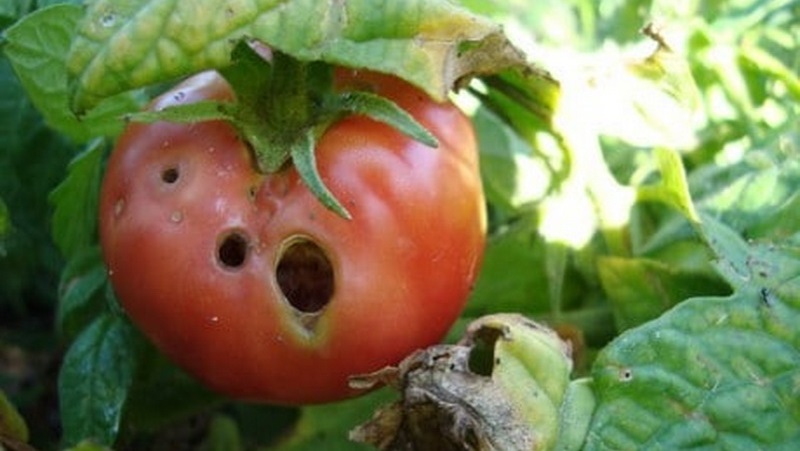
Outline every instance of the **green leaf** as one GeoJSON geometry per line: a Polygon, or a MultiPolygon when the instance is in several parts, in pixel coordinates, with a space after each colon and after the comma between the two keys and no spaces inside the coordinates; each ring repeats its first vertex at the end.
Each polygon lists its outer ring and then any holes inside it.
{"type": "Polygon", "coordinates": [[[59,302],[56,317],[56,327],[70,340],[93,320],[104,304],[102,303],[105,293],[103,289],[107,281],[107,270],[103,262],[99,246],[93,246],[85,249],[73,256],[62,272],[59,287],[59,302]]]}
{"type": "Polygon", "coordinates": [[[0,30],[5,29],[5,27],[11,24],[29,11],[32,6],[32,0],[0,0],[0,30]]]}
{"type": "Polygon", "coordinates": [[[786,241],[786,248],[770,242],[744,242],[734,230],[709,215],[704,215],[700,229],[707,243],[716,255],[715,266],[719,272],[735,290],[749,291],[755,288],[784,293],[791,297],[797,297],[800,292],[791,292],[791,288],[796,288],[800,278],[800,253],[796,247],[797,242],[786,241]]]}
{"type": "Polygon", "coordinates": [[[743,63],[758,69],[762,73],[780,80],[784,85],[789,94],[793,97],[796,102],[800,100],[800,78],[794,70],[786,66],[782,61],[772,54],[762,48],[750,44],[741,49],[739,56],[743,63]]]}
{"type": "Polygon", "coordinates": [[[274,447],[274,451],[311,451],[323,449],[327,451],[344,451],[369,450],[373,448],[353,442],[348,439],[348,431],[369,418],[377,407],[397,397],[394,393],[385,389],[355,399],[324,405],[306,407],[302,409],[300,418],[291,435],[283,442],[274,447]]]}
{"type": "Polygon", "coordinates": [[[55,208],[52,220],[52,234],[57,245],[64,256],[70,258],[96,241],[97,215],[97,209],[102,173],[102,165],[105,146],[103,140],[95,140],[89,144],[87,148],[69,163],[67,176],[52,192],[49,199],[55,208]]]}
{"type": "Polygon", "coordinates": [[[535,235],[535,222],[530,218],[524,218],[521,224],[490,237],[488,241],[482,266],[475,288],[466,307],[465,316],[476,317],[494,312],[513,311],[528,314],[549,312],[548,279],[545,270],[545,261],[546,245],[543,240],[535,235]]]}
{"type": "Polygon", "coordinates": [[[688,300],[654,321],[624,333],[601,352],[594,366],[593,373],[599,404],[590,429],[587,450],[600,449],[713,447],[727,449],[791,448],[800,442],[800,328],[800,247],[770,243],[748,244],[727,227],[704,216],[701,228],[720,258],[718,266],[737,290],[728,298],[705,297],[688,300]]]}
{"type": "Polygon", "coordinates": [[[220,406],[225,398],[211,391],[170,361],[148,341],[137,332],[137,340],[140,346],[136,362],[136,375],[125,402],[125,425],[129,428],[145,433],[158,431],[200,411],[206,411],[220,406]],[[158,396],[152,395],[158,392],[158,396]]]}
{"type": "Polygon", "coordinates": [[[85,439],[91,439],[95,442],[104,445],[112,445],[119,431],[123,410],[133,378],[136,365],[132,329],[129,323],[121,317],[107,314],[100,316],[87,328],[79,336],[66,353],[58,379],[59,399],[64,436],[63,440],[67,446],[75,445],[85,439]]]}
{"type": "Polygon", "coordinates": [[[172,0],[104,1],[91,2],[69,55],[69,70],[75,77],[73,107],[80,111],[92,107],[100,99],[135,88],[213,68],[221,68],[230,64],[230,54],[237,41],[245,37],[259,40],[274,48],[303,61],[323,61],[333,64],[369,69],[395,74],[421,87],[436,99],[443,100],[457,81],[466,75],[498,71],[503,68],[524,63],[522,55],[508,43],[499,25],[445,0],[413,0],[401,2],[376,2],[369,0],[353,0],[346,2],[321,2],[314,0],[267,1],[257,3],[232,1],[224,3],[209,0],[190,2],[172,0]]]}
{"type": "Polygon", "coordinates": [[[49,310],[55,302],[55,289],[62,263],[51,237],[50,223],[51,209],[47,202],[47,195],[64,176],[64,167],[75,152],[74,146],[45,126],[40,115],[35,111],[6,57],[0,54],[0,134],[2,141],[0,148],[0,196],[7,206],[7,217],[10,227],[4,241],[6,256],[0,260],[0,303],[5,306],[14,305],[14,309],[24,314],[31,309],[46,305],[49,310]]]}
{"type": "Polygon", "coordinates": [[[314,140],[312,132],[308,131],[290,145],[292,161],[298,173],[308,188],[323,205],[343,218],[347,219],[351,219],[351,215],[329,190],[322,180],[317,168],[314,150],[314,140]]]}
{"type": "Polygon", "coordinates": [[[533,156],[529,146],[492,112],[485,108],[479,108],[472,118],[478,140],[480,152],[480,167],[484,190],[488,201],[493,207],[500,208],[510,215],[542,199],[550,188],[552,177],[545,162],[533,156]]]}
{"type": "Polygon", "coordinates": [[[470,91],[482,102],[482,106],[489,110],[503,123],[516,133],[515,139],[521,139],[528,147],[529,154],[536,155],[546,168],[549,175],[547,179],[549,188],[559,185],[570,173],[572,161],[568,150],[562,145],[557,146],[557,151],[550,153],[543,151],[538,136],[543,131],[552,132],[552,122],[561,102],[561,88],[558,82],[547,73],[534,70],[516,70],[512,69],[499,74],[482,77],[483,90],[480,86],[471,86],[470,91]]]}
{"type": "Polygon", "coordinates": [[[702,272],[691,271],[656,260],[637,258],[632,259],[608,256],[598,259],[598,271],[603,288],[612,305],[618,330],[625,330],[654,319],[683,300],[697,295],[721,295],[729,292],[726,285],[717,278],[711,277],[702,272]]]}
{"type": "Polygon", "coordinates": [[[721,184],[707,178],[696,180],[697,184],[705,183],[710,186],[710,192],[698,203],[703,209],[717,216],[720,220],[746,236],[752,238],[769,237],[773,239],[786,238],[797,232],[800,224],[800,193],[797,189],[800,184],[800,160],[789,157],[784,159],[769,159],[764,163],[746,162],[728,170],[732,175],[732,180],[726,180],[721,184]]]}
{"type": "Polygon", "coordinates": [[[699,219],[690,194],[685,172],[680,155],[674,151],[662,148],[656,148],[655,153],[661,176],[660,183],[639,187],[637,195],[640,201],[657,201],[662,202],[678,210],[689,220],[696,223],[699,219]]]}
{"type": "Polygon", "coordinates": [[[89,440],[85,440],[72,447],[65,449],[65,451],[114,451],[110,448],[93,442],[89,440]]]}
{"type": "Polygon", "coordinates": [[[201,449],[205,451],[243,451],[244,449],[242,442],[242,438],[237,424],[231,417],[219,414],[215,416],[210,422],[208,434],[203,444],[201,449]]]}
{"type": "Polygon", "coordinates": [[[559,415],[559,422],[558,437],[556,450],[563,451],[581,450],[585,441],[588,429],[591,422],[592,413],[596,407],[596,401],[593,390],[593,384],[590,378],[575,379],[569,383],[559,415]]]}
{"type": "Polygon", "coordinates": [[[114,136],[120,132],[124,124],[121,118],[127,112],[138,109],[138,104],[131,94],[122,95],[103,103],[88,115],[79,119],[69,110],[68,105],[66,59],[69,48],[84,9],[77,5],[59,4],[38,10],[24,18],[6,31],[4,50],[31,100],[43,115],[48,124],[77,141],[82,142],[99,135],[114,136]]]}

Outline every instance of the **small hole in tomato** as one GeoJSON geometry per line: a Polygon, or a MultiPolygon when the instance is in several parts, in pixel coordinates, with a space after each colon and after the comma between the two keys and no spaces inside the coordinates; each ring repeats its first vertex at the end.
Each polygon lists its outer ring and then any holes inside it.
{"type": "Polygon", "coordinates": [[[287,301],[297,310],[307,313],[313,313],[321,311],[328,303],[333,296],[334,288],[334,277],[332,264],[321,247],[309,239],[294,237],[286,244],[278,262],[276,270],[276,277],[280,288],[287,301]]]}
{"type": "Polygon", "coordinates": [[[239,232],[232,232],[225,236],[220,242],[217,249],[217,258],[221,265],[227,269],[235,269],[241,267],[245,262],[247,256],[248,244],[246,237],[239,232]]]}
{"type": "Polygon", "coordinates": [[[162,171],[161,176],[162,181],[168,184],[176,183],[180,175],[178,169],[174,167],[170,167],[162,171]]]}

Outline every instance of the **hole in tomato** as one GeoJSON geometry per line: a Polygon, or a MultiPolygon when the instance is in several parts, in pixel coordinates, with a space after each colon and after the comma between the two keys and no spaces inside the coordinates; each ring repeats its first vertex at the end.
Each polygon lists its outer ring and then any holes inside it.
{"type": "Polygon", "coordinates": [[[321,247],[307,238],[294,237],[286,244],[280,256],[276,270],[276,277],[280,288],[287,301],[296,309],[305,313],[315,313],[321,311],[328,303],[333,296],[334,288],[334,277],[332,264],[321,247]]]}
{"type": "Polygon", "coordinates": [[[245,236],[241,233],[237,231],[228,234],[220,241],[217,250],[217,258],[221,265],[227,269],[235,269],[241,267],[245,262],[247,256],[248,242],[245,236]]]}
{"type": "Polygon", "coordinates": [[[178,169],[174,167],[170,167],[163,170],[161,176],[162,181],[168,184],[176,183],[180,175],[178,169]]]}

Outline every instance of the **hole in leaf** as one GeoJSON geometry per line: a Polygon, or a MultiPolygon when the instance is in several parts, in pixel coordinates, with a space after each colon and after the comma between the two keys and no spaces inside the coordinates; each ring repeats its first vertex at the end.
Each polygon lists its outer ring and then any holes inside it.
{"type": "Polygon", "coordinates": [[[248,242],[245,236],[241,233],[237,231],[228,234],[220,241],[217,250],[217,258],[221,265],[227,269],[236,269],[242,266],[246,260],[248,248],[248,242]]]}
{"type": "Polygon", "coordinates": [[[276,270],[276,277],[280,288],[287,301],[297,310],[307,313],[315,313],[321,311],[330,301],[334,292],[334,277],[332,264],[321,247],[309,239],[294,237],[288,242],[279,258],[276,270]]]}
{"type": "Polygon", "coordinates": [[[161,176],[162,181],[168,184],[172,184],[178,181],[180,174],[178,168],[174,167],[170,167],[163,170],[161,176]]]}

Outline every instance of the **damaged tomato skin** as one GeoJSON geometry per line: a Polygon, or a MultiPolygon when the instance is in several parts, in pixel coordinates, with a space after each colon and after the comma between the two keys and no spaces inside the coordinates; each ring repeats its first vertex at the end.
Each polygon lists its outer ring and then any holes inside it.
{"type": "MultiPolygon", "coordinates": [[[[131,319],[168,357],[216,391],[235,398],[282,404],[302,404],[334,401],[360,393],[348,387],[348,376],[370,372],[397,362],[410,353],[440,340],[461,312],[478,271],[484,250],[486,220],[473,131],[469,120],[452,104],[435,102],[405,82],[390,77],[342,70],[337,73],[337,89],[366,89],[394,100],[437,137],[440,147],[434,150],[366,117],[350,116],[331,126],[317,144],[317,167],[328,188],[353,216],[349,222],[326,209],[308,190],[292,167],[267,175],[257,172],[251,153],[231,126],[224,122],[129,124],[110,158],[100,194],[100,238],[114,291],[131,319]],[[310,240],[325,253],[333,269],[334,291],[329,303],[318,314],[300,314],[282,295],[275,274],[282,251],[292,239],[310,240]],[[244,239],[243,262],[230,266],[220,261],[219,246],[232,234],[244,239]]],[[[154,101],[152,109],[207,99],[231,99],[228,85],[215,73],[199,74],[154,101]]]]}

